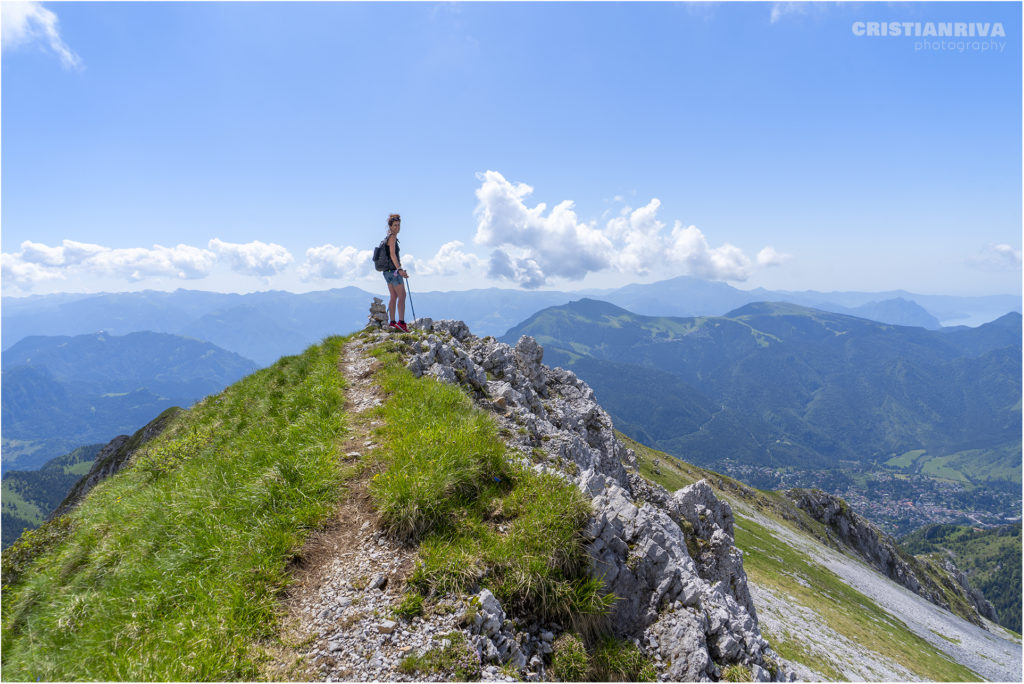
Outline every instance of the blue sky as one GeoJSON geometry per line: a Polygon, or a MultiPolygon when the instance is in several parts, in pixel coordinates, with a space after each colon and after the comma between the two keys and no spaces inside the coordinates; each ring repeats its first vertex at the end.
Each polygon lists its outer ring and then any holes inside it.
{"type": "Polygon", "coordinates": [[[403,214],[402,248],[415,290],[502,287],[580,289],[692,275],[750,288],[881,291],[896,288],[942,294],[1021,293],[1021,5],[1017,3],[4,3],[2,69],[2,210],[3,294],[184,288],[244,292],[271,288],[304,291],[348,285],[384,289],[368,260],[391,211],[403,214]],[[1001,27],[1003,35],[967,38],[855,35],[855,22],[954,22],[1001,27]]]}

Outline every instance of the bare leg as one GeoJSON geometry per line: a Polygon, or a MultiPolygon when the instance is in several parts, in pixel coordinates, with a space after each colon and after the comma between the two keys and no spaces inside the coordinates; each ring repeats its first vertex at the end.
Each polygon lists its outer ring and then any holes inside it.
{"type": "Polygon", "coordinates": [[[391,286],[397,295],[398,320],[404,320],[406,293],[404,285],[403,284],[391,286]]]}
{"type": "MultiPolygon", "coordinates": [[[[396,321],[395,314],[396,302],[398,298],[398,293],[397,288],[400,287],[389,283],[388,286],[390,296],[388,306],[389,321],[396,321]]],[[[404,306],[404,293],[403,291],[402,300],[404,306]]]]}

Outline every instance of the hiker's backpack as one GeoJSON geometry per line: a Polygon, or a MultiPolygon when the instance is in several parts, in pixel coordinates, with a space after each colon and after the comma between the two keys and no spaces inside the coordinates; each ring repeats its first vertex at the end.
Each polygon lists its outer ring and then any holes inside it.
{"type": "Polygon", "coordinates": [[[387,237],[375,248],[373,255],[373,261],[377,271],[387,271],[394,270],[394,265],[391,259],[389,250],[387,244],[387,237]]]}

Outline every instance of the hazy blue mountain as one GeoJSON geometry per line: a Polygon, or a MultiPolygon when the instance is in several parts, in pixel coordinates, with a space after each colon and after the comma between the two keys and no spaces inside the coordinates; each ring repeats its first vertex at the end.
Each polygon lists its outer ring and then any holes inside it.
{"type": "MultiPolygon", "coordinates": [[[[873,463],[917,449],[944,456],[975,450],[991,450],[969,457],[990,467],[992,478],[1020,482],[1020,467],[1007,467],[1020,453],[1020,316],[1016,314],[973,330],[960,331],[958,340],[943,332],[885,324],[785,303],[751,303],[720,317],[677,318],[640,316],[606,302],[583,300],[540,311],[501,338],[513,344],[523,333],[534,336],[545,348],[545,361],[571,368],[594,387],[602,403],[628,433],[647,435],[654,446],[701,464],[717,464],[723,459],[779,467],[821,468],[844,461],[873,463]],[[1012,346],[997,346],[1016,321],[1017,334],[1012,346]]],[[[974,468],[974,476],[984,478],[984,468],[974,468]]]]}
{"type": "Polygon", "coordinates": [[[118,336],[101,333],[71,337],[27,337],[3,354],[2,401],[3,468],[32,469],[84,443],[106,441],[119,434],[130,433],[170,406],[186,405],[215,392],[256,369],[256,363],[207,342],[160,333],[144,332],[118,336]]]}
{"type": "MultiPolygon", "coordinates": [[[[373,292],[351,287],[299,294],[279,291],[237,294],[190,291],[38,296],[2,299],[2,343],[5,350],[29,335],[78,335],[102,330],[117,335],[147,330],[203,339],[267,366],[282,355],[295,354],[330,334],[347,333],[364,327],[370,298],[387,295],[382,285],[373,292]]],[[[743,291],[726,284],[686,276],[649,284],[636,284],[602,292],[601,298],[640,314],[660,316],[721,315],[754,301],[784,301],[895,324],[935,328],[939,320],[960,319],[982,323],[1021,309],[1020,297],[933,297],[903,292],[873,293],[842,293],[743,291]]],[[[527,291],[491,288],[451,292],[420,291],[413,277],[406,313],[411,320],[414,304],[417,316],[464,319],[477,334],[496,336],[543,308],[564,304],[579,297],[579,293],[556,291],[527,291]]]]}
{"type": "MultiPolygon", "coordinates": [[[[909,300],[916,303],[946,326],[959,325],[977,326],[993,320],[1010,311],[1022,312],[1022,301],[1020,295],[960,296],[918,294],[900,290],[871,293],[857,292],[780,291],[758,288],[749,292],[752,301],[784,301],[829,311],[839,311],[841,306],[846,311],[875,302],[897,299],[909,300]]],[[[883,321],[897,323],[899,321],[883,321]]]]}
{"type": "Polygon", "coordinates": [[[926,310],[915,302],[900,297],[876,302],[871,302],[843,311],[837,306],[824,309],[838,313],[847,313],[851,315],[876,321],[904,326],[921,327],[929,329],[938,329],[942,327],[940,321],[926,310]]]}

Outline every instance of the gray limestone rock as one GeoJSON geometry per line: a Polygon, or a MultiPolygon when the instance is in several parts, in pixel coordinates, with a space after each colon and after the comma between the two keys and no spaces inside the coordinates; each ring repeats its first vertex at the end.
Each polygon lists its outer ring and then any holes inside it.
{"type": "MultiPolygon", "coordinates": [[[[543,366],[543,349],[532,337],[522,336],[514,348],[489,338],[475,338],[462,321],[433,321],[433,334],[425,336],[407,361],[410,369],[471,390],[482,405],[499,409],[498,419],[508,430],[510,445],[526,467],[554,473],[575,484],[592,499],[592,515],[583,532],[592,572],[617,598],[609,623],[620,638],[641,639],[646,654],[664,665],[663,677],[670,680],[697,680],[718,677],[720,668],[735,663],[761,667],[768,644],[761,638],[739,551],[733,545],[733,513],[703,480],[672,494],[638,475],[635,454],[617,440],[610,417],[598,404],[591,388],[568,370],[543,366]],[[542,445],[546,461],[534,464],[524,455],[542,445]]],[[[474,599],[479,609],[470,627],[473,643],[483,663],[510,663],[522,671],[536,654],[549,654],[560,627],[552,631],[531,627],[534,638],[519,632],[492,593],[483,589],[474,599]]]]}

